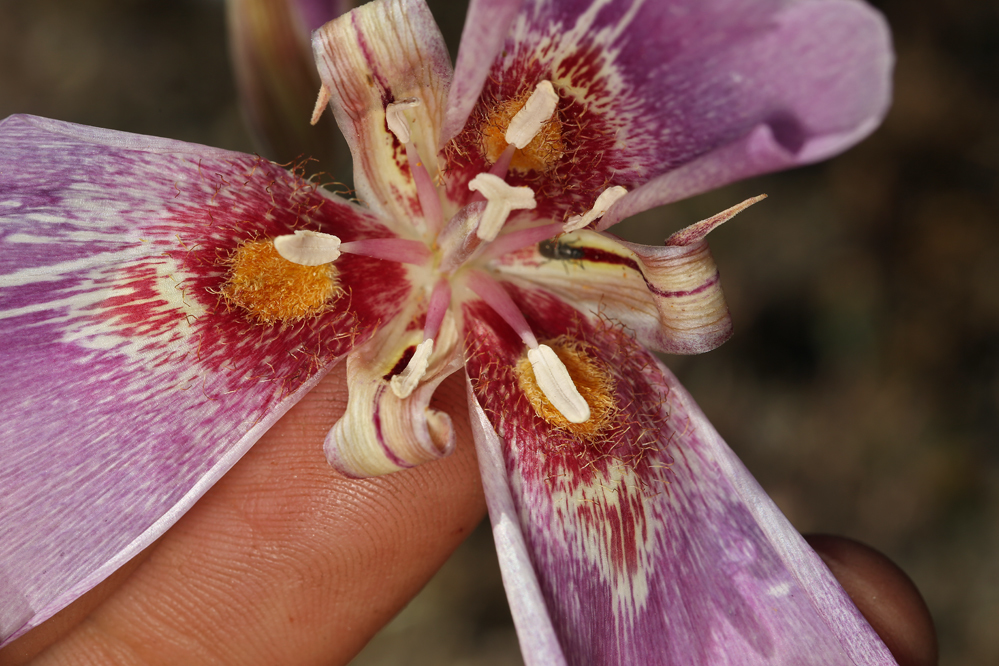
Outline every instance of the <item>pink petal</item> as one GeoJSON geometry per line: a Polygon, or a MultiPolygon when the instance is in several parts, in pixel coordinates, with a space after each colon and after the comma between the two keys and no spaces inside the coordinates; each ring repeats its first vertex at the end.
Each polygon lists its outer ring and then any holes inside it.
{"type": "Polygon", "coordinates": [[[408,294],[402,267],[374,259],[344,256],[338,264],[346,293],[328,311],[299,323],[264,325],[225,305],[217,294],[226,276],[218,262],[245,239],[289,233],[298,226],[333,233],[349,240],[390,234],[369,212],[332,196],[259,157],[17,115],[0,123],[0,320],[4,449],[0,477],[0,641],[10,640],[59,611],[159,536],[355,343],[362,342],[380,321],[390,320],[408,294]]]}
{"type": "Polygon", "coordinates": [[[511,291],[542,343],[564,335],[585,345],[586,354],[612,373],[619,414],[601,436],[585,441],[549,425],[535,413],[511,371],[524,349],[516,335],[485,308],[469,304],[469,359],[466,366],[473,391],[473,415],[479,416],[475,432],[493,527],[509,546],[500,548],[501,562],[519,629],[527,664],[551,664],[552,635],[538,619],[546,614],[569,664],[768,664],[772,663],[893,664],[890,654],[831,575],[711,427],[694,402],[663,365],[637,345],[626,332],[600,320],[591,320],[539,292],[511,291]]]}
{"type": "Polygon", "coordinates": [[[561,97],[558,112],[563,144],[546,171],[512,172],[511,184],[532,186],[539,194],[538,216],[554,219],[585,212],[606,187],[617,184],[635,192],[618,202],[596,227],[601,229],[641,209],[719,186],[737,178],[823,159],[859,141],[878,125],[889,105],[892,58],[889,33],[881,16],[863,3],[846,0],[694,0],[598,3],[582,0],[573,2],[525,2],[484,83],[481,100],[449,151],[453,165],[451,196],[458,196],[460,183],[489,167],[481,148],[483,132],[499,104],[532,89],[541,80],[551,80],[561,97]],[[769,134],[769,146],[746,141],[764,130],[769,134]]]}

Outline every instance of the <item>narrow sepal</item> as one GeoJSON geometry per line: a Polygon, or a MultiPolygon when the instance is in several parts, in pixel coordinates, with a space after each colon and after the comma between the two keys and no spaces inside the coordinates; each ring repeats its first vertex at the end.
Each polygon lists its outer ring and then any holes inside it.
{"type": "Polygon", "coordinates": [[[418,104],[407,111],[412,142],[432,178],[438,173],[437,148],[447,94],[452,75],[450,58],[439,30],[423,0],[375,0],[325,25],[313,34],[313,47],[323,85],[328,89],[335,118],[346,138],[354,161],[355,188],[364,203],[402,226],[423,218],[415,181],[412,177],[405,148],[388,128],[385,108],[391,103],[415,100],[418,104]]]}
{"type": "Polygon", "coordinates": [[[391,235],[371,214],[260,158],[189,144],[16,115],[0,123],[0,351],[3,463],[0,467],[0,609],[0,641],[9,641],[64,607],[158,537],[355,343],[363,342],[378,322],[393,318],[408,292],[395,264],[362,257],[344,257],[339,292],[308,317],[265,323],[223,294],[238,247],[303,228],[317,229],[352,239],[391,235]],[[395,276],[397,286],[374,285],[373,274],[395,276]]]}
{"type": "Polygon", "coordinates": [[[438,385],[449,375],[461,368],[461,353],[454,317],[446,316],[436,339],[428,367],[414,390],[403,398],[395,392],[390,380],[402,373],[423,339],[422,327],[411,326],[407,317],[400,317],[385,327],[365,345],[352,352],[347,358],[348,404],[344,415],[332,428],[323,447],[330,464],[345,475],[357,478],[375,476],[409,468],[447,456],[454,450],[455,440],[450,418],[446,413],[429,407],[431,398],[438,385]]]}
{"type": "Polygon", "coordinates": [[[731,336],[732,326],[716,266],[704,239],[687,246],[647,246],[629,243],[588,230],[580,230],[503,256],[493,261],[496,271],[514,283],[544,290],[558,296],[592,318],[607,318],[618,322],[633,332],[640,344],[672,355],[701,353],[717,347],[731,336]]]}
{"type": "MultiPolygon", "coordinates": [[[[475,431],[480,449],[500,447],[486,455],[508,476],[506,485],[494,482],[486,487],[492,518],[510,521],[509,509],[503,510],[504,489],[509,489],[519,528],[545,604],[566,660],[572,664],[894,664],[888,651],[832,576],[710,426],[686,392],[656,359],[640,348],[628,334],[608,323],[591,323],[560,302],[537,292],[511,291],[540,340],[552,340],[611,378],[614,417],[603,427],[575,434],[551,422],[533,407],[516,369],[524,347],[503,321],[470,303],[467,372],[476,397],[496,436],[489,435],[485,425],[475,431]]],[[[507,569],[526,565],[524,556],[501,550],[507,569]]],[[[539,614],[537,595],[521,594],[530,613],[539,614]]]]}

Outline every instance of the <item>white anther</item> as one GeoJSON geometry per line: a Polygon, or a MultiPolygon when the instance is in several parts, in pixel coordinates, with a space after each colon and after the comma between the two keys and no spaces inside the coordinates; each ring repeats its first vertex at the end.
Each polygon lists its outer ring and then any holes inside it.
{"type": "Polygon", "coordinates": [[[469,190],[480,192],[487,200],[486,207],[475,233],[480,239],[489,242],[495,239],[512,210],[533,209],[537,206],[532,189],[526,186],[516,187],[511,186],[498,176],[487,173],[480,173],[468,183],[469,190]]]}
{"type": "Polygon", "coordinates": [[[590,408],[574,384],[565,366],[552,349],[541,343],[537,348],[528,350],[528,359],[532,366],[538,386],[552,405],[571,423],[583,423],[590,418],[590,408]]]}
{"type": "Polygon", "coordinates": [[[524,105],[515,115],[512,119],[505,134],[505,140],[519,149],[526,147],[540,131],[543,125],[552,117],[558,102],[559,98],[550,81],[546,81],[538,83],[535,90],[524,105]]]}
{"type": "Polygon", "coordinates": [[[410,98],[389,104],[386,108],[386,122],[388,127],[403,145],[409,143],[411,138],[410,133],[409,121],[405,115],[405,111],[420,105],[419,99],[414,98],[410,98]]]}
{"type": "Polygon", "coordinates": [[[589,211],[582,215],[573,216],[568,219],[563,227],[563,231],[567,233],[581,229],[587,226],[592,222],[601,217],[609,210],[611,206],[624,196],[628,192],[623,186],[614,186],[604,190],[597,198],[593,206],[589,211]]]}
{"type": "Polygon", "coordinates": [[[279,236],[274,239],[274,246],[280,256],[293,263],[306,266],[318,266],[335,261],[340,255],[340,239],[334,235],[306,230],[297,230],[292,234],[279,236]]]}
{"type": "Polygon", "coordinates": [[[406,399],[418,385],[420,381],[426,373],[433,350],[433,339],[428,338],[418,345],[412,357],[404,370],[390,379],[390,388],[399,399],[406,399]]]}

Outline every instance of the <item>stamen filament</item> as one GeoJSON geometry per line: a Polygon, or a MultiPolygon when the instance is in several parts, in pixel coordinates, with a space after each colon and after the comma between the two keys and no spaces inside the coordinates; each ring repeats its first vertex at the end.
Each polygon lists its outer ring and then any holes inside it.
{"type": "Polygon", "coordinates": [[[430,259],[430,251],[423,242],[412,240],[396,238],[383,238],[381,239],[367,239],[342,243],[339,248],[341,252],[359,255],[401,263],[424,265],[430,259]]]}
{"type": "Polygon", "coordinates": [[[424,331],[424,338],[431,339],[436,337],[442,324],[444,317],[450,306],[452,292],[449,279],[441,279],[435,286],[431,295],[428,306],[424,331]]]}
{"type": "Polygon", "coordinates": [[[431,234],[436,235],[443,225],[443,213],[437,190],[429,173],[422,161],[414,144],[410,142],[405,144],[407,158],[416,186],[418,196],[428,229],[431,234]]]}
{"type": "Polygon", "coordinates": [[[563,224],[559,223],[553,223],[514,231],[500,236],[485,248],[477,259],[484,261],[491,260],[503,255],[538,243],[551,238],[561,233],[563,224]]]}
{"type": "Polygon", "coordinates": [[[538,342],[522,313],[509,295],[498,282],[484,272],[477,270],[472,270],[467,273],[467,286],[488,305],[507,323],[529,348],[534,349],[538,347],[538,342]]]}

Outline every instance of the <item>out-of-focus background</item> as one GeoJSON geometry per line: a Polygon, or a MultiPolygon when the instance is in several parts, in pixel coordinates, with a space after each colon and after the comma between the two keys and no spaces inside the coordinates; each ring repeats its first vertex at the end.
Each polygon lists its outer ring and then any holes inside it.
{"type": "MultiPolygon", "coordinates": [[[[994,0],[878,0],[894,30],[898,55],[895,104],[882,129],[860,146],[828,163],[738,184],[622,224],[621,236],[659,243],[672,231],[763,191],[771,196],[711,236],[735,322],[736,336],[720,349],[699,357],[667,359],[717,427],[799,530],[840,533],[870,543],[898,562],[919,585],[936,621],[944,666],[999,664],[999,122],[999,4],[994,0]]],[[[253,152],[255,148],[241,118],[228,58],[222,0],[0,0],[0,115],[26,113],[253,152]]],[[[415,601],[355,659],[356,666],[425,664],[501,665],[521,663],[488,531],[480,527],[415,601]]],[[[462,23],[464,2],[433,4],[454,49],[462,23]]]]}

